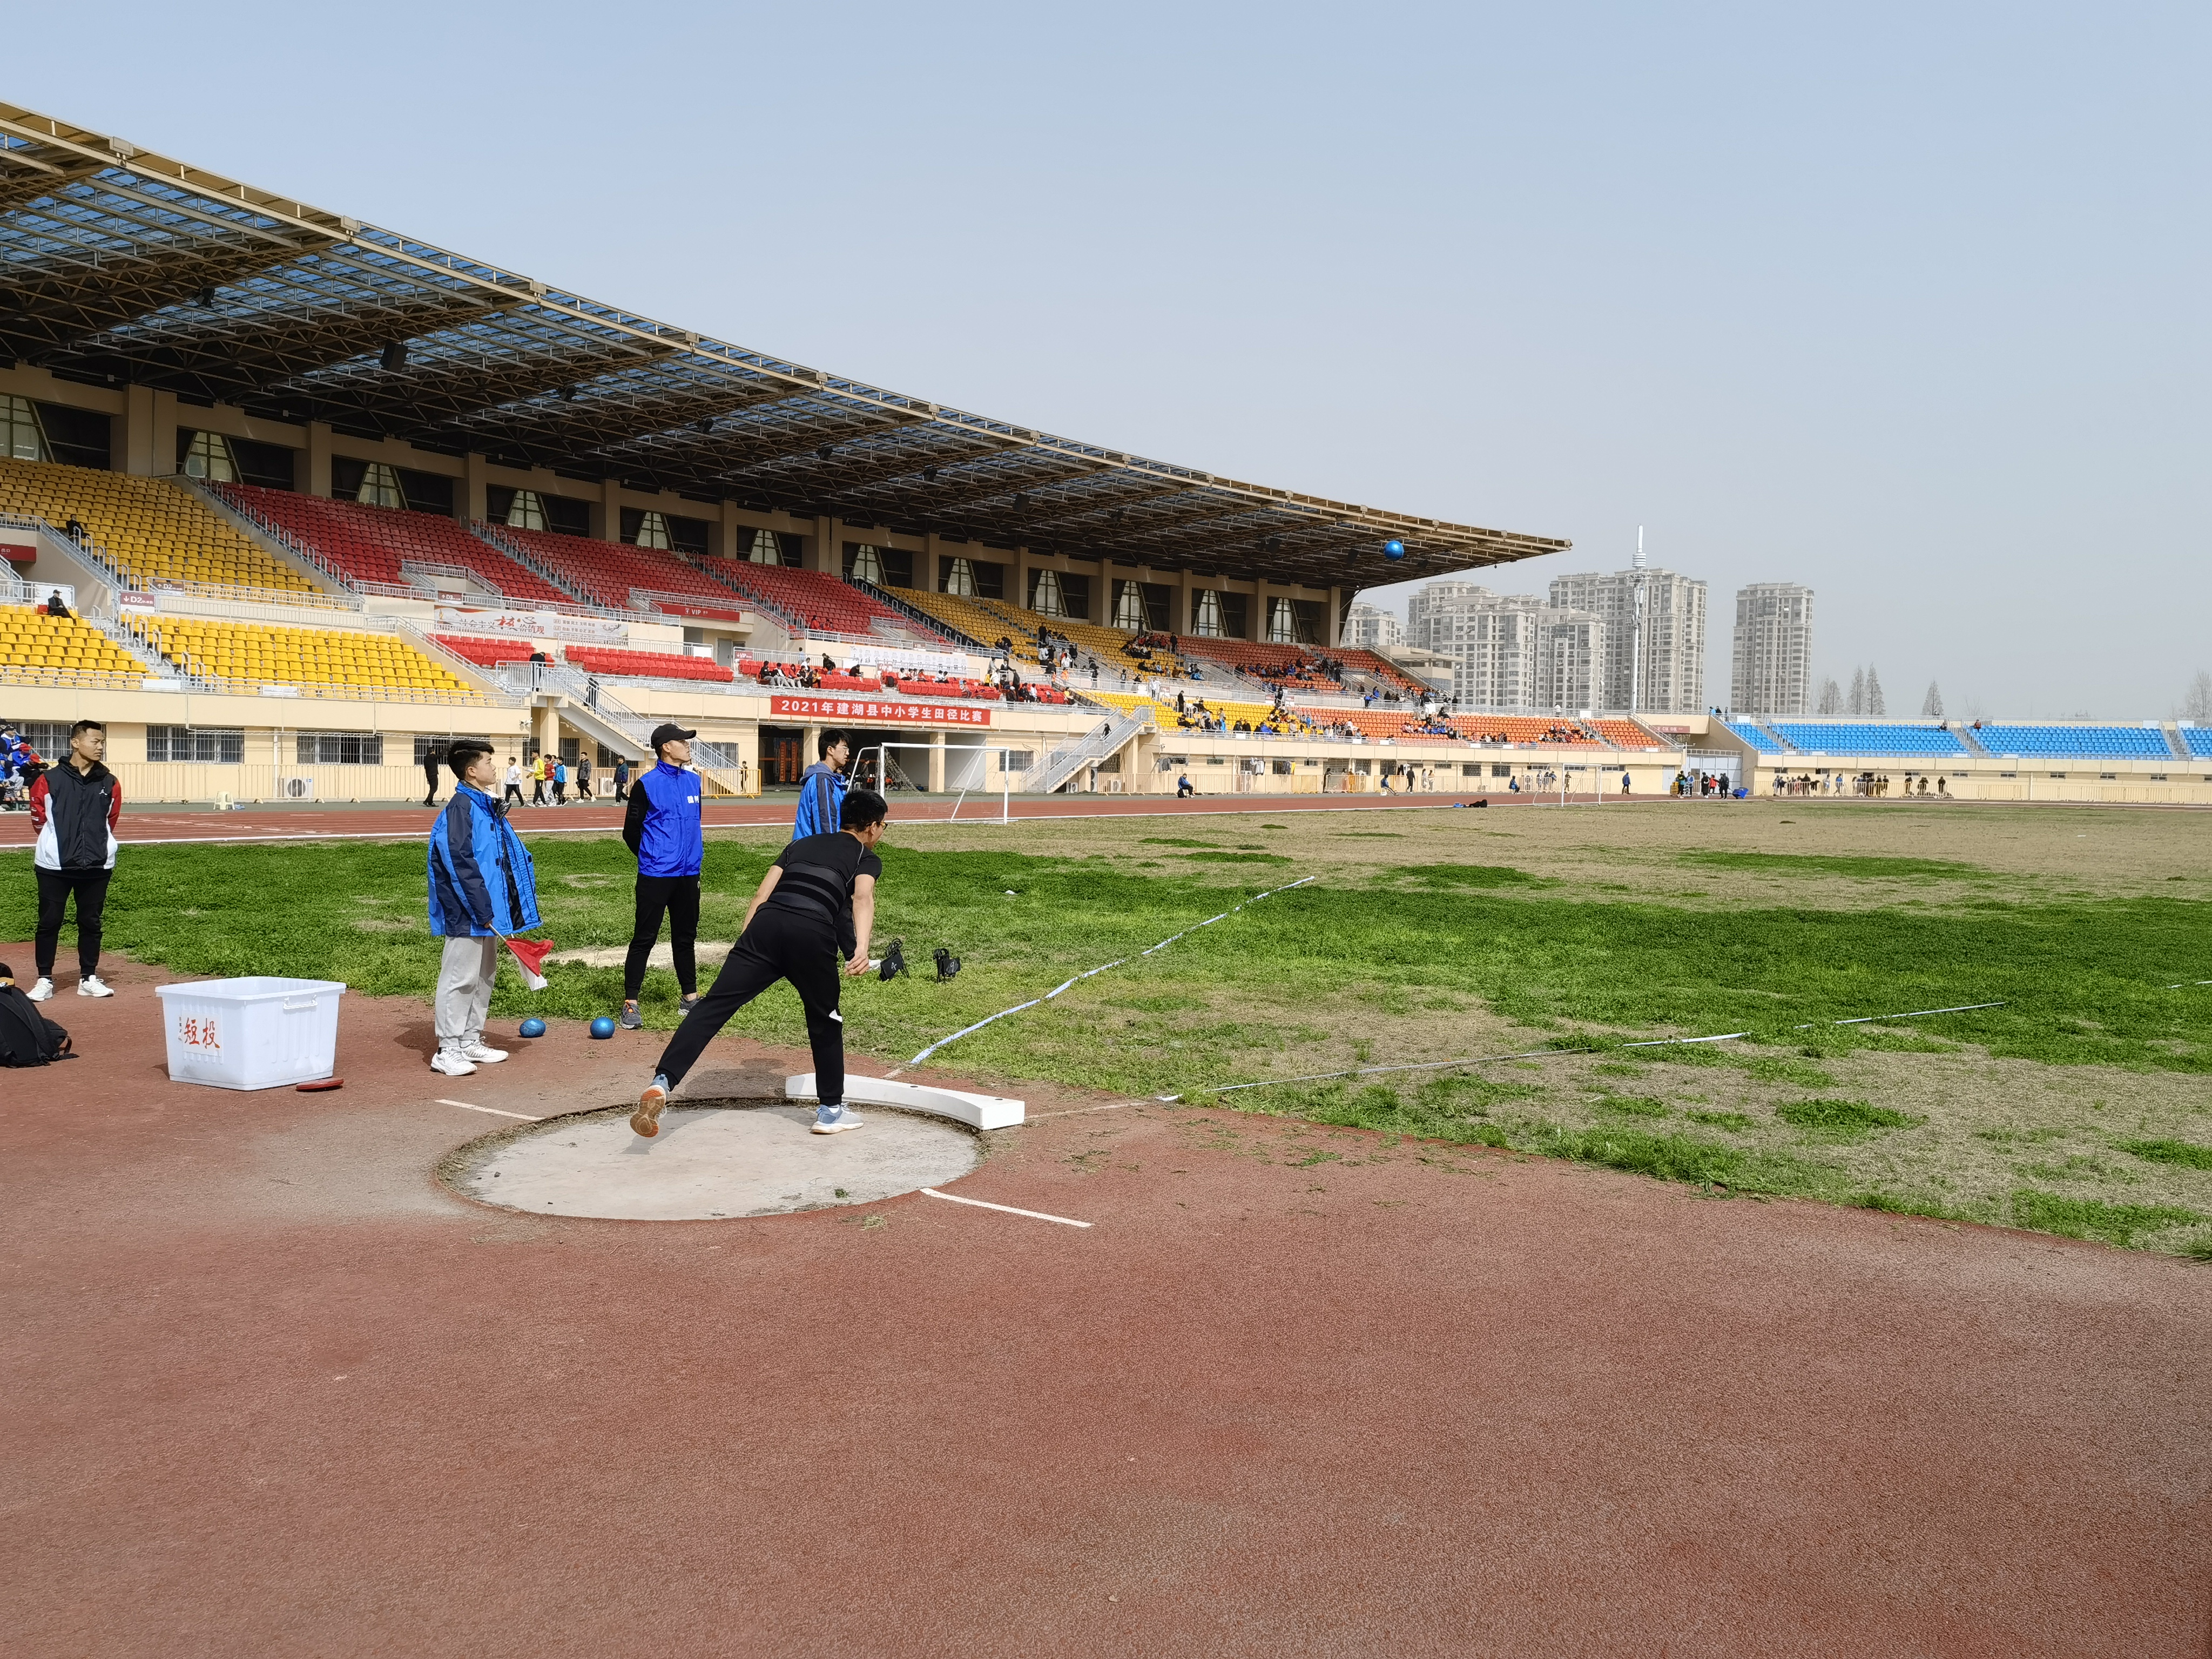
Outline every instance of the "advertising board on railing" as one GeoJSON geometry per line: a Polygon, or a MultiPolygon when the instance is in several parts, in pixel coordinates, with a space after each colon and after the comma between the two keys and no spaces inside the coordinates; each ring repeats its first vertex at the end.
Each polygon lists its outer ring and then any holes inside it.
{"type": "Polygon", "coordinates": [[[627,625],[611,618],[585,617],[538,611],[481,611],[441,605],[435,612],[440,627],[514,637],[555,638],[587,642],[620,643],[627,637],[627,625]]]}
{"type": "Polygon", "coordinates": [[[771,696],[769,714],[843,720],[881,720],[908,725],[988,726],[993,723],[990,708],[973,704],[866,698],[859,696],[775,695],[771,696]]]}

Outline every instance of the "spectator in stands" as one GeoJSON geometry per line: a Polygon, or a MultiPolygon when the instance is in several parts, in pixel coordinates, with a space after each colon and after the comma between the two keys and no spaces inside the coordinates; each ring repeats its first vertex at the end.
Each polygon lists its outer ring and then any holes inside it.
{"type": "Polygon", "coordinates": [[[61,763],[40,773],[30,787],[29,802],[34,839],[33,866],[38,897],[34,951],[37,981],[28,995],[33,1002],[48,1000],[55,994],[52,978],[66,906],[75,898],[81,996],[104,998],[113,994],[97,973],[101,942],[101,918],[118,846],[113,832],[120,811],[120,783],[103,764],[106,731],[102,722],[81,719],[70,727],[69,754],[61,763]]]}
{"type": "Polygon", "coordinates": [[[428,848],[428,918],[432,933],[444,940],[434,1006],[438,1048],[430,1062],[432,1069],[448,1076],[469,1075],[480,1065],[503,1062],[507,1054],[484,1043],[482,1032],[489,1008],[501,939],[539,926],[533,866],[528,851],[507,820],[503,800],[495,801],[488,793],[498,775],[488,744],[463,738],[451,744],[447,763],[457,781],[452,798],[434,822],[428,848]]]}
{"type": "Polygon", "coordinates": [[[58,589],[51,592],[46,608],[48,617],[66,618],[71,614],[67,608],[58,589]]]}
{"type": "Polygon", "coordinates": [[[800,800],[795,819],[793,839],[836,833],[842,823],[841,807],[848,786],[844,774],[851,758],[851,745],[848,735],[841,730],[828,729],[820,733],[818,762],[806,768],[801,780],[800,800]]]}
{"type": "Polygon", "coordinates": [[[507,764],[501,802],[502,807],[510,799],[516,806],[524,805],[520,787],[523,776],[522,769],[515,757],[510,756],[507,764]]]}
{"type": "Polygon", "coordinates": [[[625,962],[624,994],[618,1021],[623,1029],[639,1030],[643,1024],[638,1000],[650,954],[658,939],[664,911],[669,921],[674,968],[678,981],[682,1011],[688,1014],[698,1001],[695,950],[700,908],[703,845],[701,778],[690,769],[692,731],[666,722],[654,728],[651,741],[657,764],[641,774],[629,793],[623,836],[638,861],[632,934],[625,962]]]}
{"type": "Polygon", "coordinates": [[[444,757],[443,752],[434,742],[425,746],[422,763],[426,781],[426,795],[422,805],[428,807],[435,805],[435,793],[444,757]]]}

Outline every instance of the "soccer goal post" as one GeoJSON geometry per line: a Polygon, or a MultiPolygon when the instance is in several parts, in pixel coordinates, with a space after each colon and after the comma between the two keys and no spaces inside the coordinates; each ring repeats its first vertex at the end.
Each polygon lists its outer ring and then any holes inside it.
{"type": "Polygon", "coordinates": [[[875,789],[889,800],[901,794],[954,793],[957,796],[947,820],[956,819],[969,793],[986,795],[994,785],[1001,793],[1001,823],[1011,823],[1012,780],[1026,767],[1032,751],[994,744],[937,744],[894,742],[867,745],[856,755],[852,777],[854,785],[875,789]],[[931,787],[933,761],[941,756],[945,775],[935,790],[931,787]]]}

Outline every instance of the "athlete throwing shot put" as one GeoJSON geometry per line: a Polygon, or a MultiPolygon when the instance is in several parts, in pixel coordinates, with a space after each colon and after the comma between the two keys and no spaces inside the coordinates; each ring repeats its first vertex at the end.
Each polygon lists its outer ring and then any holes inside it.
{"type": "Polygon", "coordinates": [[[802,836],[788,843],[757,889],[738,939],[706,995],[682,1020],[629,1121],[637,1135],[653,1137],[667,1100],[711,1041],[738,1011],[779,980],[788,980],[800,996],[805,1012],[819,1103],[812,1133],[835,1133],[862,1127],[862,1122],[843,1103],[844,1066],[839,960],[841,945],[848,959],[842,975],[857,978],[867,975],[876,882],[883,866],[874,850],[885,829],[886,802],[874,792],[854,788],[842,800],[839,830],[802,836]]]}

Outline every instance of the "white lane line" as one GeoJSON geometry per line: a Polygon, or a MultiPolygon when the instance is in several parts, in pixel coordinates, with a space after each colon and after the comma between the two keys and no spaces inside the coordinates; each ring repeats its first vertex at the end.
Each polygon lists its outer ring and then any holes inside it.
{"type": "Polygon", "coordinates": [[[495,1109],[489,1108],[442,1097],[436,1097],[436,1103],[441,1103],[465,1109],[532,1121],[544,1121],[541,1117],[495,1109]]]}
{"type": "Polygon", "coordinates": [[[1091,1222],[1060,1217],[944,1193],[924,1187],[919,1189],[924,1195],[954,1202],[1031,1218],[1087,1229],[1094,1224],[1091,1222]]]}

